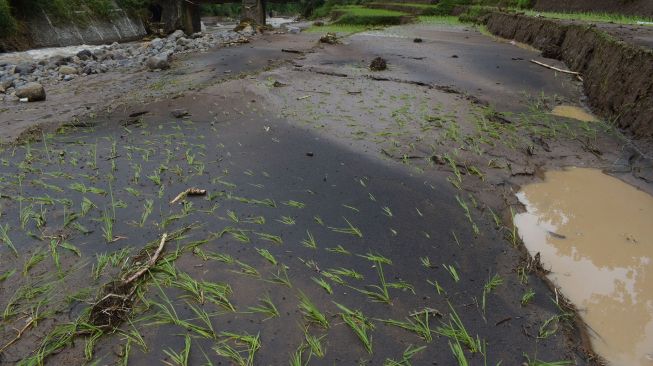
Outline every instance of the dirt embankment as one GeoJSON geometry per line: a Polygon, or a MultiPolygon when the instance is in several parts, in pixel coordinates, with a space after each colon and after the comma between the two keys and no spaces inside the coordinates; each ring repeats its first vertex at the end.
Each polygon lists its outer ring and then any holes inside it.
{"type": "Polygon", "coordinates": [[[646,16],[653,16],[653,1],[649,0],[538,0],[535,5],[535,9],[545,11],[559,11],[574,12],[581,11],[604,12],[646,16]]]}
{"type": "Polygon", "coordinates": [[[642,137],[653,137],[653,51],[622,42],[599,30],[592,26],[577,24],[565,24],[554,20],[529,17],[518,14],[492,13],[486,19],[486,24],[489,31],[498,36],[526,43],[545,51],[547,57],[553,57],[563,60],[574,71],[580,72],[584,80],[584,88],[593,109],[603,117],[617,122],[620,127],[630,130],[636,135],[642,137]]]}

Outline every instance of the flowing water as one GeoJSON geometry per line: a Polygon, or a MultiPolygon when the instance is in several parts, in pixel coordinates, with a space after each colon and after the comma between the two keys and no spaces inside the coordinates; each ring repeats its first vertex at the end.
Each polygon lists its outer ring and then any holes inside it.
{"type": "Polygon", "coordinates": [[[594,122],[598,121],[596,117],[579,107],[568,105],[561,105],[556,107],[552,110],[551,114],[559,117],[564,117],[581,121],[586,122],[594,122]]]}
{"type": "Polygon", "coordinates": [[[518,194],[518,198],[526,207],[527,212],[517,215],[514,220],[530,253],[540,253],[544,267],[551,270],[550,278],[560,287],[565,295],[577,306],[590,329],[594,348],[613,365],[645,366],[653,364],[653,262],[653,197],[617,179],[604,174],[600,170],[575,168],[570,170],[547,172],[544,182],[526,186],[518,194]]]}

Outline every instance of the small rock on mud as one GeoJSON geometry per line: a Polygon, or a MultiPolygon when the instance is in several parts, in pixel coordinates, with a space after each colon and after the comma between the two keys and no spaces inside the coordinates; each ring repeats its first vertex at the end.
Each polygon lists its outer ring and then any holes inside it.
{"type": "Polygon", "coordinates": [[[182,118],[189,115],[189,113],[187,110],[183,109],[175,109],[171,111],[171,115],[175,118],[182,118]]]}
{"type": "Polygon", "coordinates": [[[380,57],[377,57],[371,62],[369,67],[371,71],[382,71],[387,69],[387,64],[386,60],[380,57]]]}
{"type": "Polygon", "coordinates": [[[170,67],[169,56],[170,58],[169,54],[165,53],[162,53],[157,55],[149,57],[146,63],[148,68],[151,70],[155,70],[159,69],[162,70],[169,69],[170,67]]]}
{"type": "Polygon", "coordinates": [[[329,32],[320,38],[320,43],[333,44],[338,44],[339,42],[336,33],[329,32]]]}
{"type": "Polygon", "coordinates": [[[420,38],[416,38],[412,41],[415,43],[421,43],[424,41],[420,38]]]}
{"type": "Polygon", "coordinates": [[[16,89],[16,97],[21,98],[19,99],[27,98],[29,102],[42,101],[46,100],[46,95],[44,87],[39,83],[31,82],[33,83],[28,83],[16,89]]]}

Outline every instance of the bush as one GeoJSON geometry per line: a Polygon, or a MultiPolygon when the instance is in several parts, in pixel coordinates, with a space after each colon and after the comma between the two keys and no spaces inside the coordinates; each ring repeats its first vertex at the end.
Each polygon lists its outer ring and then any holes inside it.
{"type": "Polygon", "coordinates": [[[5,36],[10,34],[15,31],[16,23],[11,13],[11,9],[8,0],[0,0],[0,36],[5,36]]]}

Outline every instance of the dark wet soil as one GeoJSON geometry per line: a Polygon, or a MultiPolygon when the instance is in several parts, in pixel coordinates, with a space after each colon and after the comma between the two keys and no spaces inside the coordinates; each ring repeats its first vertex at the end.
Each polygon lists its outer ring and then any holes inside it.
{"type": "Polygon", "coordinates": [[[438,30],[420,26],[392,28],[382,35],[363,34],[347,38],[346,44],[314,48],[320,35],[266,36],[252,44],[183,59],[167,74],[146,74],[161,90],[135,92],[139,99],[55,131],[33,134],[34,139],[5,147],[0,154],[2,221],[0,259],[0,309],[5,309],[0,336],[1,364],[41,360],[49,364],[82,364],[86,362],[145,364],[171,362],[172,351],[182,354],[186,335],[190,336],[189,364],[232,362],[215,352],[228,346],[248,354],[227,332],[261,337],[252,364],[286,364],[295,349],[316,364],[382,364],[389,358],[400,361],[407,346],[426,347],[415,354],[413,364],[454,364],[457,343],[470,364],[520,364],[528,359],[590,363],[580,333],[544,281],[532,274],[513,228],[501,216],[510,215],[511,191],[519,184],[537,179],[538,170],[572,164],[619,168],[623,179],[648,187],[633,167],[639,160],[626,158],[635,145],[612,128],[549,117],[548,110],[562,101],[578,104],[581,98],[574,80],[545,78],[546,71],[512,58],[529,58],[531,51],[494,41],[468,29],[438,30]],[[147,244],[156,244],[163,233],[173,234],[164,255],[141,282],[128,318],[115,333],[101,335],[83,323],[103,284],[118,279],[126,263],[147,244]],[[343,321],[336,303],[361,312],[373,325],[371,354],[343,321]],[[310,322],[298,307],[303,293],[326,317],[328,329],[310,322]],[[424,337],[381,320],[415,321],[427,318],[430,330],[424,337]],[[377,80],[367,77],[369,61],[382,54],[390,68],[377,80]],[[251,311],[267,294],[278,310],[278,318],[251,311]],[[205,284],[221,284],[234,311],[222,301],[212,301],[205,284]],[[192,187],[208,190],[206,196],[189,196],[180,203],[169,204],[180,192],[192,187]],[[322,337],[324,356],[305,348],[307,334],[322,337]],[[387,303],[361,292],[388,290],[387,303]],[[449,325],[459,330],[457,339],[442,334],[449,325]],[[281,52],[282,47],[305,50],[306,55],[281,52]],[[353,270],[363,278],[346,277],[340,269],[353,270]],[[225,71],[248,74],[229,81],[225,71]],[[182,119],[171,116],[174,109],[189,112],[182,119]],[[418,46],[411,42],[417,35],[425,41],[418,46]],[[512,64],[511,71],[502,72],[502,65],[512,64]],[[523,301],[531,290],[535,297],[523,301]]]}

